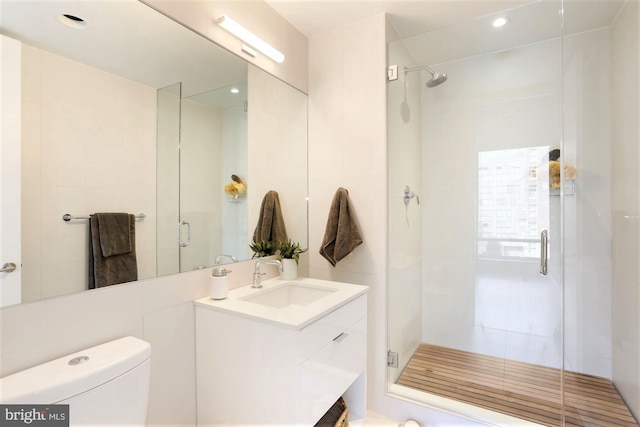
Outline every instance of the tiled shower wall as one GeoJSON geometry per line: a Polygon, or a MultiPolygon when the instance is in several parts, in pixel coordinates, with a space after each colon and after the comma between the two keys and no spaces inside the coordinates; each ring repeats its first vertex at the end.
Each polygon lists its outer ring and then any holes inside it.
{"type": "Polygon", "coordinates": [[[621,395],[636,417],[640,417],[640,331],[640,273],[640,133],[639,129],[640,117],[639,99],[640,91],[638,77],[640,70],[639,62],[640,40],[640,10],[636,1],[629,1],[623,7],[611,29],[611,67],[613,159],[612,165],[613,213],[613,288],[612,301],[614,309],[612,314],[613,332],[613,380],[621,395]]]}

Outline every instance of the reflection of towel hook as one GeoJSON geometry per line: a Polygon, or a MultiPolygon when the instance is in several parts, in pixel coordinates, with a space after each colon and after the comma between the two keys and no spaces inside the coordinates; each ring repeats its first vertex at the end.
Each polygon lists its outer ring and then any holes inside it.
{"type": "Polygon", "coordinates": [[[418,195],[411,191],[409,186],[407,184],[404,189],[404,202],[405,206],[408,206],[411,200],[411,199],[416,198],[417,204],[420,204],[419,197],[418,195]]]}

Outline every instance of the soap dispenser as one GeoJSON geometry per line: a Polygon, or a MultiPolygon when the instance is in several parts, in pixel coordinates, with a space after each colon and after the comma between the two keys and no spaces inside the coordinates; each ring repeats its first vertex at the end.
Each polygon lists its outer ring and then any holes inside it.
{"type": "Polygon", "coordinates": [[[216,267],[212,269],[211,285],[210,290],[211,298],[217,300],[226,299],[228,294],[228,280],[227,273],[232,272],[223,267],[216,267]]]}

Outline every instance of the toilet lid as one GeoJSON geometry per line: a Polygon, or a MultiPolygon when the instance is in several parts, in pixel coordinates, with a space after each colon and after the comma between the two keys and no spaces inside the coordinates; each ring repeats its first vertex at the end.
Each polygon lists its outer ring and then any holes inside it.
{"type": "Polygon", "coordinates": [[[101,385],[117,377],[141,364],[151,356],[151,348],[148,342],[129,336],[92,347],[33,367],[0,379],[0,404],[17,404],[21,403],[36,404],[48,404],[58,402],[101,385]]]}

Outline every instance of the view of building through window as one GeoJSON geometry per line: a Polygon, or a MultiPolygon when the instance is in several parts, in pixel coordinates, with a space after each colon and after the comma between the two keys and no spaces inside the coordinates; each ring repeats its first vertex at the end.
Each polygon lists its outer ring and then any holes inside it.
{"type": "Polygon", "coordinates": [[[480,259],[538,259],[540,254],[540,230],[549,228],[549,208],[548,175],[545,171],[549,150],[548,146],[479,152],[478,161],[477,254],[480,259]]]}

